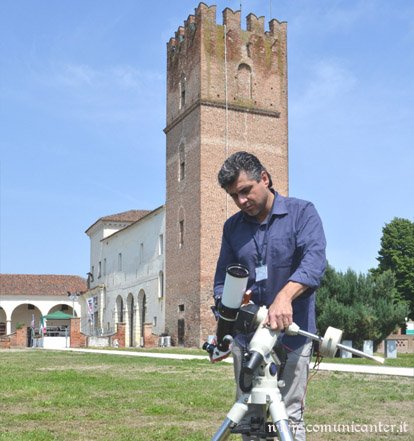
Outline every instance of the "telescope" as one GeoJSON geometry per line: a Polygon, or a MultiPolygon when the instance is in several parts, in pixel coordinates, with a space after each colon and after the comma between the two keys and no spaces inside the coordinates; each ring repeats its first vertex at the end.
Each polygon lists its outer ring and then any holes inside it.
{"type": "MultiPolygon", "coordinates": [[[[280,388],[284,388],[283,372],[287,358],[286,352],[278,340],[281,330],[272,330],[269,325],[263,325],[268,313],[267,307],[246,302],[245,293],[249,272],[247,268],[240,264],[228,265],[223,291],[223,295],[218,307],[217,336],[217,344],[206,343],[202,346],[210,355],[210,359],[212,363],[223,359],[230,355],[233,337],[240,333],[250,333],[255,330],[254,334],[249,344],[250,348],[244,358],[239,379],[239,385],[244,394],[236,402],[230,410],[226,418],[214,436],[211,441],[226,441],[232,432],[268,440],[277,437],[282,441],[294,441],[289,425],[286,408],[283,402],[280,388]],[[259,422],[255,421],[247,428],[238,425],[246,414],[250,405],[262,405],[271,419],[270,424],[265,418],[259,422]],[[267,430],[270,426],[273,429],[271,433],[267,430]]],[[[380,363],[385,363],[383,358],[370,355],[363,352],[341,344],[343,331],[329,326],[323,338],[301,329],[293,323],[282,331],[288,335],[301,335],[316,341],[320,343],[320,355],[329,358],[334,358],[338,348],[358,356],[373,360],[380,363]]]]}
{"type": "Polygon", "coordinates": [[[217,341],[217,345],[213,345],[206,342],[203,347],[210,355],[210,359],[213,363],[227,357],[231,351],[230,347],[233,341],[234,329],[234,325],[237,319],[246,291],[249,273],[248,268],[240,264],[230,264],[226,269],[226,275],[223,289],[223,293],[218,306],[218,315],[216,335],[217,341]]]}

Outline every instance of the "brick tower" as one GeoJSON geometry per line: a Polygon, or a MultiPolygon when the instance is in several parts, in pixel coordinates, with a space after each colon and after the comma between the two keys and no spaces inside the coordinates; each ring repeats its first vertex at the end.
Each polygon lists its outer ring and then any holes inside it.
{"type": "Polygon", "coordinates": [[[166,331],[171,335],[174,345],[199,346],[209,334],[215,334],[215,320],[211,311],[214,273],[221,242],[222,227],[227,217],[237,209],[217,183],[217,174],[226,157],[237,151],[246,150],[258,156],[272,175],[275,187],[283,196],[288,194],[288,147],[286,25],[274,19],[269,22],[270,32],[264,32],[264,17],[257,18],[254,14],[247,15],[247,30],[241,30],[241,13],[227,8],[223,11],[223,25],[216,24],[216,7],[200,3],[195,11],[167,44],[167,77],[166,178],[167,183],[166,204],[166,331]]]}

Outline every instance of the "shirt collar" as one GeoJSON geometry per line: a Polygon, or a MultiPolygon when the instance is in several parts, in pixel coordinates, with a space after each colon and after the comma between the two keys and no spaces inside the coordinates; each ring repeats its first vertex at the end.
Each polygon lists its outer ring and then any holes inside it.
{"type": "Polygon", "coordinates": [[[288,210],[287,210],[284,197],[280,196],[277,192],[272,189],[269,190],[274,194],[274,199],[271,211],[270,216],[277,215],[283,215],[288,214],[288,210]]]}
{"type": "MultiPolygon", "coordinates": [[[[271,189],[270,190],[274,195],[274,199],[270,213],[269,217],[263,222],[267,224],[267,220],[271,217],[276,216],[282,216],[288,213],[285,202],[284,198],[278,194],[275,190],[271,189]]],[[[243,216],[244,220],[253,223],[258,223],[258,222],[255,217],[250,216],[243,212],[243,216]]]]}

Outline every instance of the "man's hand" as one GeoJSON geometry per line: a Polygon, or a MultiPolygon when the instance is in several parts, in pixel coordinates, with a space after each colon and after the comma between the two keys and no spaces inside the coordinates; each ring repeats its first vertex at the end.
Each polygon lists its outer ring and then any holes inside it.
{"type": "Polygon", "coordinates": [[[275,329],[283,330],[292,324],[293,311],[292,308],[292,301],[301,294],[306,291],[308,287],[296,282],[289,281],[281,291],[276,295],[275,299],[268,309],[268,315],[263,323],[263,327],[269,324],[271,330],[277,330],[275,329]]]}
{"type": "Polygon", "coordinates": [[[277,329],[282,330],[288,327],[292,322],[292,317],[293,313],[291,304],[291,300],[288,296],[284,295],[280,292],[276,297],[274,301],[268,309],[268,313],[267,317],[263,323],[263,326],[270,325],[270,329],[275,330],[277,329]]]}

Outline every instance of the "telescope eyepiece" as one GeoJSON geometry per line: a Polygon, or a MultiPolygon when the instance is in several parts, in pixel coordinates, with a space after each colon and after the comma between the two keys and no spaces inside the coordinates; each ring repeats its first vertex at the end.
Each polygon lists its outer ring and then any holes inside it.
{"type": "Polygon", "coordinates": [[[202,349],[206,351],[210,354],[213,354],[214,350],[216,347],[216,346],[207,342],[205,342],[202,347],[202,349]]]}

